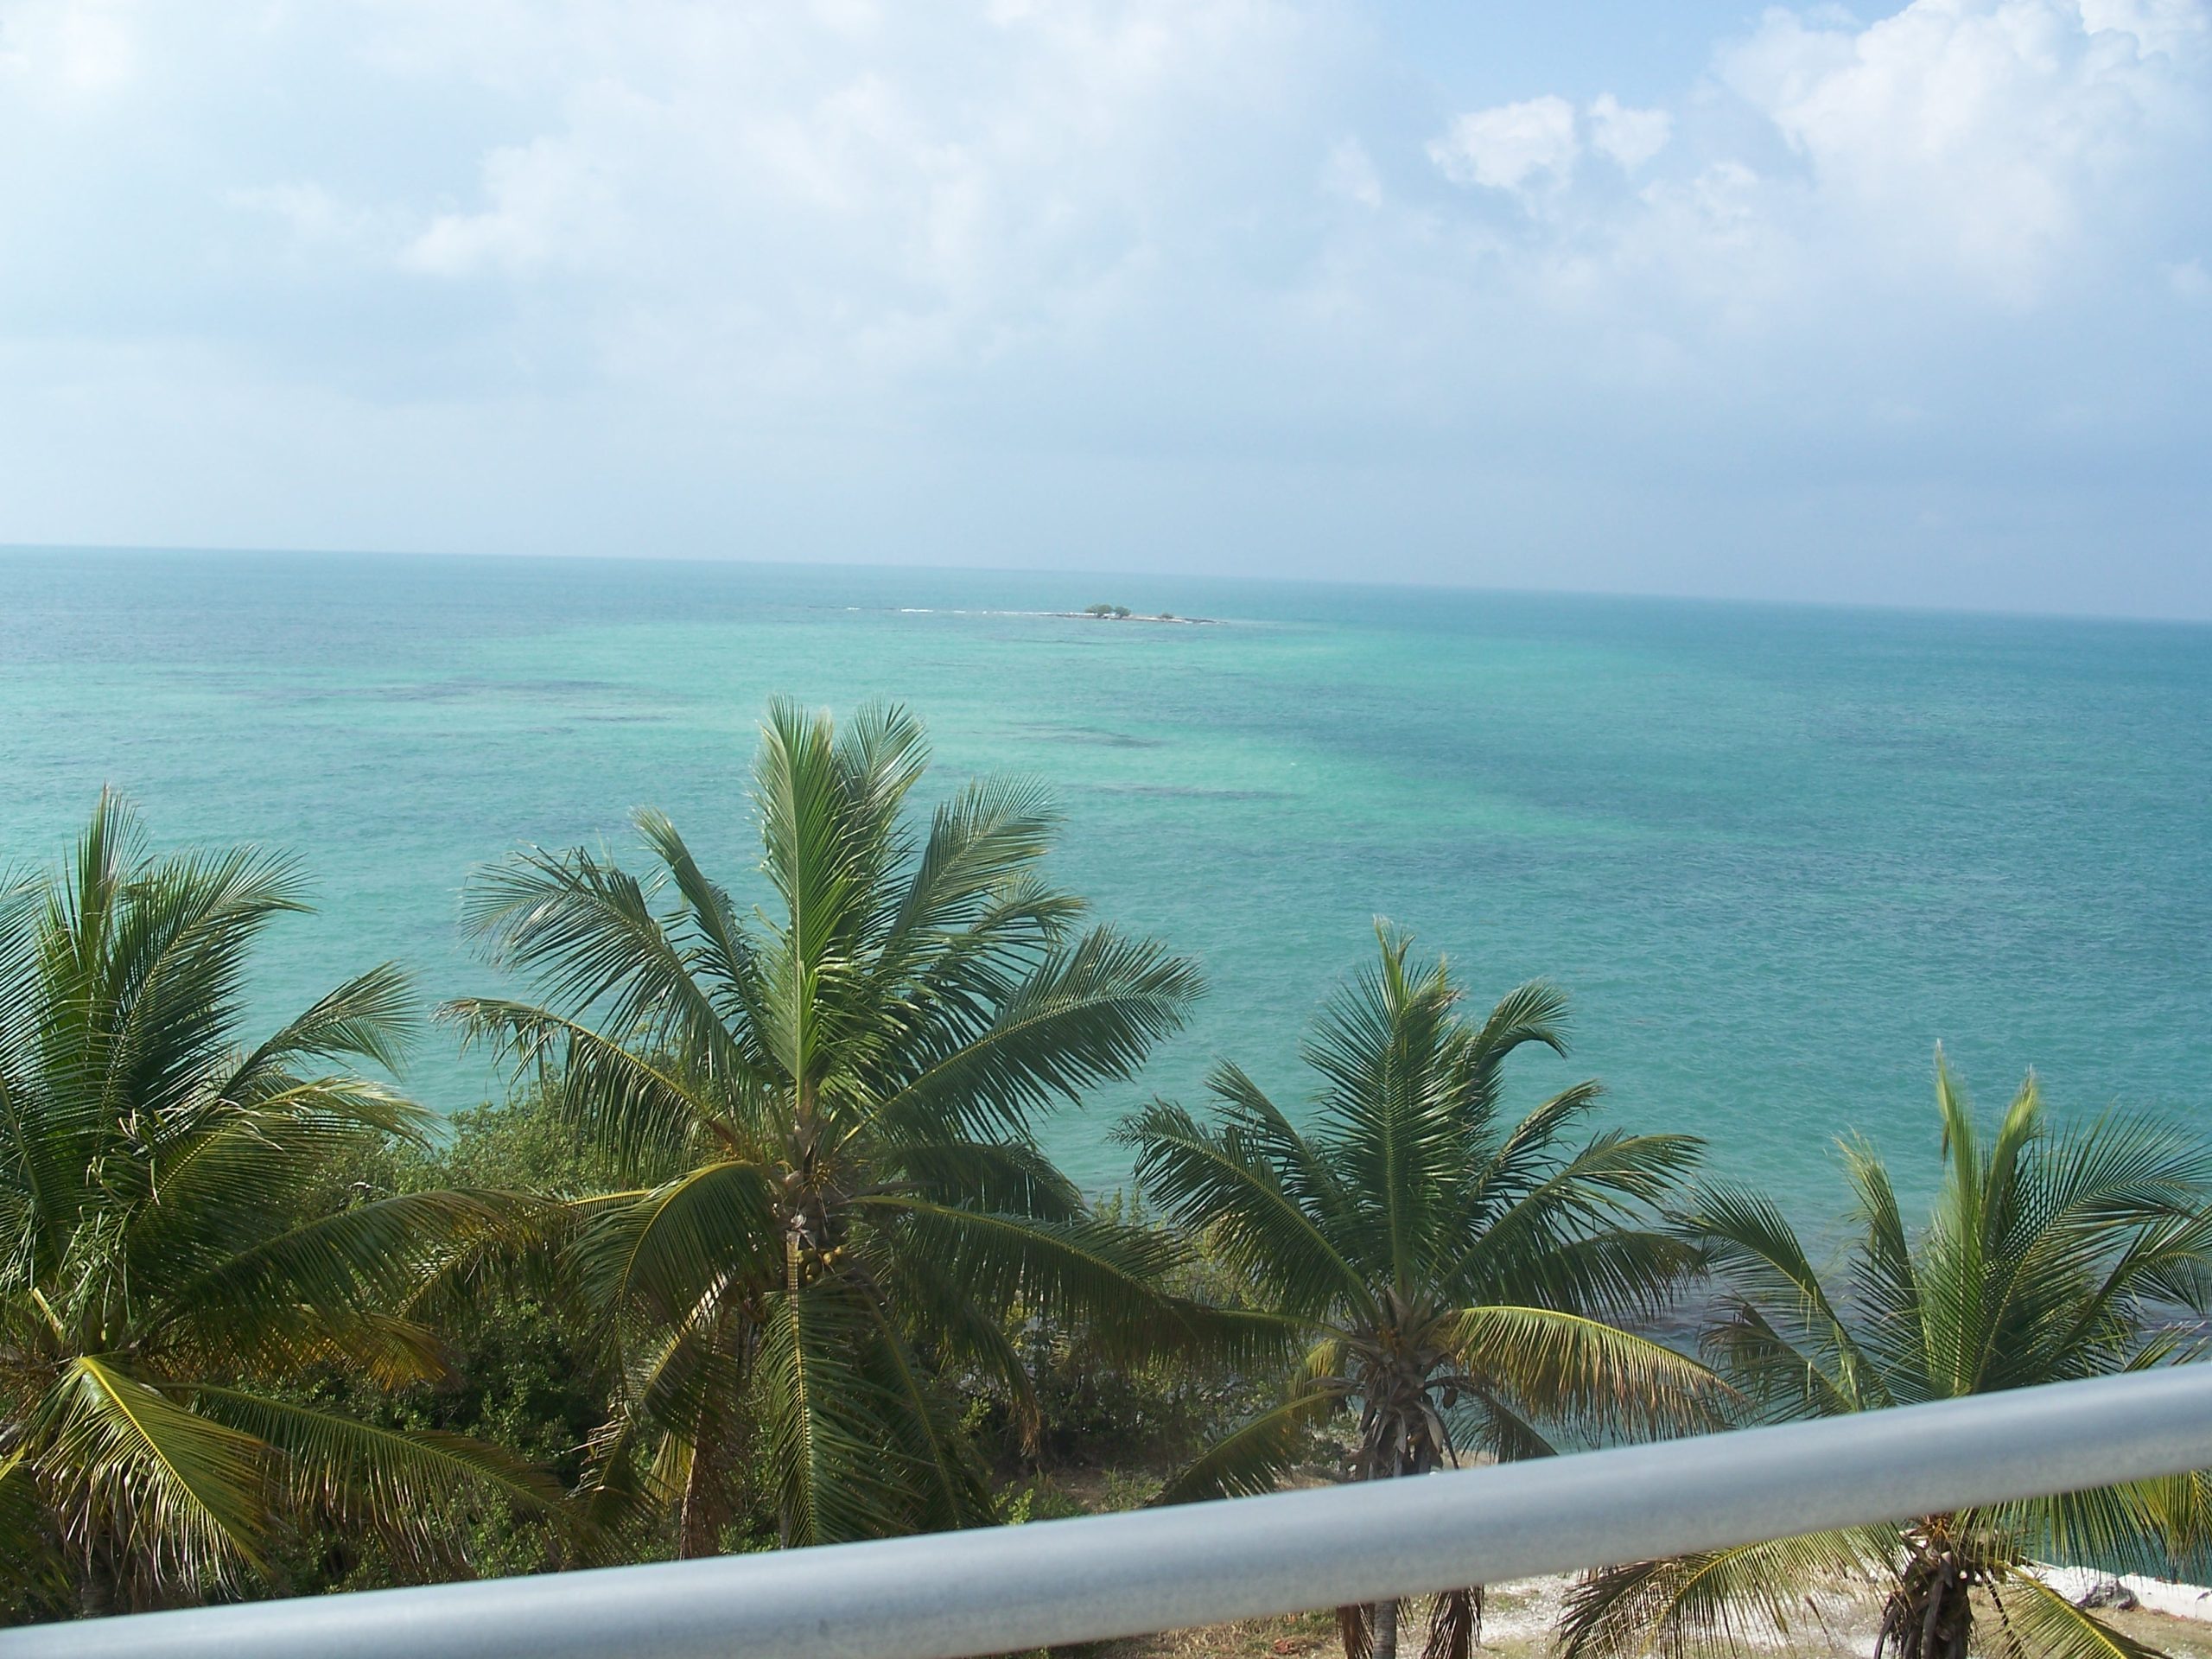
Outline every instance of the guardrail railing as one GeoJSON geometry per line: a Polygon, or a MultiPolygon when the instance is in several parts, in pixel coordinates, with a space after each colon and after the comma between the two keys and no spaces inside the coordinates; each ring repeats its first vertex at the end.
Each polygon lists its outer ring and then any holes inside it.
{"type": "Polygon", "coordinates": [[[31,1627],[0,1635],[0,1659],[957,1659],[1438,1591],[2212,1467],[2212,1366],[2191,1365],[1852,1416],[1393,1481],[1074,1520],[778,1553],[280,1601],[31,1627]]]}

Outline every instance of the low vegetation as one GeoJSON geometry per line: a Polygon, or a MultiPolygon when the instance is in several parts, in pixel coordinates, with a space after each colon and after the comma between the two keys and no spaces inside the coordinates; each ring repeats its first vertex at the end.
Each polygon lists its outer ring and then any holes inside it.
{"type": "MultiPolygon", "coordinates": [[[[1044,873],[1058,819],[1035,785],[987,779],[920,816],[908,803],[929,762],[921,728],[898,709],[866,709],[843,727],[780,702],[767,715],[751,797],[761,853],[738,899],[658,813],[639,814],[642,871],[584,850],[518,852],[471,887],[467,919],[510,993],[448,1004],[446,1020],[512,1064],[510,1095],[442,1125],[381,1083],[423,1022],[399,972],[375,967],[264,1036],[240,1028],[251,950],[268,922],[305,906],[297,871],[251,849],[156,856],[111,798],[61,868],[0,882],[0,1617],[10,1621],[793,1545],[1426,1471],[1618,1440],[1840,1413],[2196,1359],[2212,1288],[2212,1149],[2174,1129],[2119,1117],[2061,1129],[2029,1087],[1987,1136],[1938,1058],[1942,1196],[1926,1225],[1908,1229],[1874,1154],[1844,1147],[1859,1231],[1840,1271],[1823,1272],[1770,1202],[1698,1174],[1700,1147],[1683,1135],[1593,1128],[1594,1082],[1508,1111],[1503,1083],[1516,1051],[1566,1048],[1564,995],[1538,982],[1471,1014],[1458,976],[1389,928],[1306,1044],[1316,1095],[1289,1109],[1224,1060],[1202,1111],[1158,1102],[1123,1123],[1135,1188],[1087,1198],[1039,1149],[1039,1116],[1133,1075],[1200,994],[1196,964],[1098,923],[1044,873]],[[1706,1308],[1694,1350],[1656,1335],[1662,1313],[1706,1308]]],[[[2032,1559],[2185,1558],[2212,1535],[2212,1484],[2195,1477],[1602,1572],[1544,1598],[1469,1586],[1421,1605],[1350,1608],[1111,1652],[1310,1652],[1467,1659],[1488,1614],[1522,1619],[1507,1645],[1565,1645],[1567,1659],[1789,1644],[1837,1585],[1874,1589],[1865,1641],[1879,1659],[2117,1659],[2146,1650],[2138,1628],[2077,1609],[2024,1570],[2032,1559]]]]}

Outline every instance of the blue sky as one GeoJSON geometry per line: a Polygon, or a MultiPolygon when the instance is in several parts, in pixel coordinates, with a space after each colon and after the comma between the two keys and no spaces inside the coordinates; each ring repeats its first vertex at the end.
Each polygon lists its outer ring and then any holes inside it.
{"type": "Polygon", "coordinates": [[[1158,569],[2197,617],[2212,608],[2212,3],[2206,0],[1920,0],[1902,9],[1178,0],[672,4],[660,0],[386,0],[310,4],[0,1],[0,541],[562,553],[1158,569]]]}

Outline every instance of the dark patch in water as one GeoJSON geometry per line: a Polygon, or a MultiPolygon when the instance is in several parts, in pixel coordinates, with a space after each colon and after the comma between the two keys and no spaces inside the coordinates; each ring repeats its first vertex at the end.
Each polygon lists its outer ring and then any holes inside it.
{"type": "Polygon", "coordinates": [[[1188,798],[1231,802],[1249,802],[1290,799],[1287,791],[1268,790],[1224,789],[1161,785],[1095,785],[1088,786],[1091,792],[1164,798],[1188,798]]]}
{"type": "Polygon", "coordinates": [[[1018,728],[1027,736],[1045,741],[1118,748],[1145,749],[1167,747],[1166,740],[1147,738],[1101,728],[1030,726],[1018,728]]]}
{"type": "Polygon", "coordinates": [[[638,703],[664,700],[664,694],[620,683],[587,679],[543,678],[512,681],[460,677],[451,679],[340,687],[245,685],[238,690],[254,699],[294,703],[367,702],[399,704],[576,700],[638,703]]]}

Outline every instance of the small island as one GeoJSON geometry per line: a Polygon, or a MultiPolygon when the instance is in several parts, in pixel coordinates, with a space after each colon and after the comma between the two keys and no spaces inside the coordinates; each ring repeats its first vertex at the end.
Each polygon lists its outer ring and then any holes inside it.
{"type": "Polygon", "coordinates": [[[1164,611],[1157,613],[1136,613],[1125,605],[1101,602],[1089,605],[1080,611],[1050,612],[1046,614],[1071,620],[1143,622],[1202,626],[1219,626],[1219,619],[1184,616],[1164,611]]]}

